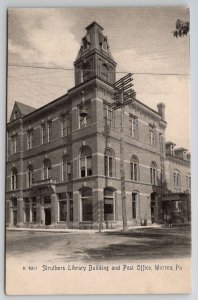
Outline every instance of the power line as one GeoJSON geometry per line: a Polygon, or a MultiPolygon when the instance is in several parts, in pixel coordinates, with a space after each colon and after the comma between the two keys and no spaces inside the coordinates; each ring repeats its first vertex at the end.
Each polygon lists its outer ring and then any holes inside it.
{"type": "MultiPolygon", "coordinates": [[[[38,69],[55,70],[72,71],[74,71],[74,68],[55,67],[46,67],[42,66],[24,65],[11,64],[7,65],[10,67],[27,68],[38,69]]],[[[144,75],[161,76],[189,76],[189,74],[179,73],[164,73],[146,72],[133,72],[133,74],[138,75],[144,75]]],[[[114,73],[121,74],[127,74],[130,72],[124,71],[118,71],[114,73]]],[[[87,71],[92,71],[95,69],[84,69],[87,71]]]]}

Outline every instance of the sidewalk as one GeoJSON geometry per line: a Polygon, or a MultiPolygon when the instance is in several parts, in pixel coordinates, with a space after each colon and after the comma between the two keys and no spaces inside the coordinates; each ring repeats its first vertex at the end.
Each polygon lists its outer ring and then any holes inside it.
{"type": "MultiPolygon", "coordinates": [[[[99,230],[93,229],[66,229],[46,228],[20,228],[14,227],[16,228],[6,228],[6,231],[16,231],[35,232],[49,232],[53,233],[78,234],[94,234],[99,233],[99,230]]],[[[128,231],[129,230],[144,228],[160,228],[164,225],[155,224],[153,224],[149,226],[138,226],[128,227],[128,231]]],[[[123,229],[121,228],[117,228],[113,229],[104,229],[100,232],[102,233],[109,232],[123,231],[123,229]]]]}

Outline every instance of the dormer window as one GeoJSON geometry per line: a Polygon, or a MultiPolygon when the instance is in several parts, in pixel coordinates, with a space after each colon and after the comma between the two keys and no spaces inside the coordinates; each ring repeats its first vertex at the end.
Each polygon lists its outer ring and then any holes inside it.
{"type": "Polygon", "coordinates": [[[14,115],[14,119],[15,121],[18,117],[18,112],[19,111],[15,110],[14,115]]]}
{"type": "Polygon", "coordinates": [[[83,47],[83,51],[84,51],[90,48],[90,38],[88,34],[87,36],[86,36],[82,39],[83,47]]]}
{"type": "Polygon", "coordinates": [[[102,79],[106,80],[104,81],[109,81],[109,70],[107,64],[105,63],[106,64],[102,64],[101,71],[101,75],[102,79]]]}
{"type": "Polygon", "coordinates": [[[105,38],[102,43],[102,48],[105,52],[106,51],[108,50],[108,46],[107,41],[105,38]]]}
{"type": "Polygon", "coordinates": [[[174,156],[174,146],[172,144],[170,147],[170,154],[174,156]]]}

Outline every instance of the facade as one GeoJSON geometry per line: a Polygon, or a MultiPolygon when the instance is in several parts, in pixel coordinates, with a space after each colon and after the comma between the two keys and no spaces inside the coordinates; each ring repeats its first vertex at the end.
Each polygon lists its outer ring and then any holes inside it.
{"type": "MultiPolygon", "coordinates": [[[[98,23],[94,22],[86,28],[86,33],[74,64],[75,74],[75,86],[69,90],[67,94],[38,109],[16,102],[7,127],[8,144],[7,149],[7,173],[6,216],[7,226],[28,227],[81,228],[98,228],[101,221],[103,228],[116,228],[122,226],[122,212],[120,166],[120,127],[121,109],[114,110],[112,105],[115,79],[116,64],[110,51],[108,39],[103,33],[103,29],[98,23]]],[[[165,134],[166,125],[165,116],[165,107],[163,103],[159,103],[155,111],[136,99],[130,106],[125,108],[124,127],[124,153],[127,219],[129,226],[141,225],[143,221],[150,223],[157,223],[163,221],[162,195],[166,195],[165,186],[172,190],[171,179],[167,176],[172,164],[182,159],[166,155],[165,134]]],[[[188,168],[184,168],[186,173],[188,168]]]]}

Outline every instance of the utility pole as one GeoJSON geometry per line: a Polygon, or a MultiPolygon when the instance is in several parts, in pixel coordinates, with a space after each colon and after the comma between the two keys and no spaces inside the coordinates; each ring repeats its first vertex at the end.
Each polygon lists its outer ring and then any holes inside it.
{"type": "Polygon", "coordinates": [[[120,163],[121,185],[121,191],[122,207],[122,211],[123,229],[125,232],[128,228],[127,224],[126,203],[126,196],[125,177],[124,156],[124,120],[125,106],[131,104],[135,99],[136,94],[134,90],[132,90],[133,83],[132,85],[131,81],[133,80],[132,78],[132,74],[130,73],[123,77],[115,83],[114,101],[113,106],[114,110],[121,108],[121,120],[120,124],[121,126],[120,130],[121,134],[120,143],[120,163]]]}

